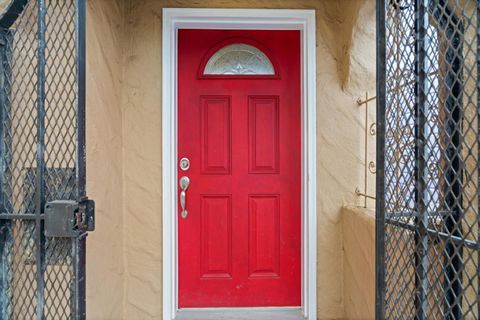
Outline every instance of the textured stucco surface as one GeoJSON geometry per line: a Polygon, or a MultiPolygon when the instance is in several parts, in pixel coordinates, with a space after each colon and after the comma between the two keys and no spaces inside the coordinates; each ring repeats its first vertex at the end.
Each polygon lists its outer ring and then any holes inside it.
{"type": "Polygon", "coordinates": [[[87,0],[87,194],[97,202],[97,230],[88,237],[87,298],[89,319],[161,319],[162,307],[162,222],[161,112],[161,43],[162,7],[270,8],[292,8],[315,9],[317,22],[317,87],[318,239],[318,315],[320,319],[342,319],[353,310],[346,306],[353,298],[343,293],[349,288],[348,263],[343,257],[342,206],[361,202],[354,195],[355,187],[363,185],[363,142],[364,110],[356,106],[356,100],[368,91],[373,94],[375,87],[375,19],[374,0],[272,0],[266,1],[246,0],[87,0]]]}
{"type": "Polygon", "coordinates": [[[5,10],[11,2],[13,0],[4,0],[0,1],[0,16],[2,16],[3,15],[5,10]]]}
{"type": "Polygon", "coordinates": [[[96,231],[89,234],[87,241],[87,306],[89,319],[123,319],[124,275],[124,239],[123,220],[122,133],[121,83],[122,75],[122,7],[119,1],[88,1],[87,8],[87,128],[87,189],[89,197],[96,200],[96,231]]]}
{"type": "Polygon", "coordinates": [[[345,315],[346,319],[375,319],[375,214],[374,210],[350,206],[343,207],[342,215],[343,237],[343,248],[344,254],[343,258],[344,268],[344,293],[345,315]]]}

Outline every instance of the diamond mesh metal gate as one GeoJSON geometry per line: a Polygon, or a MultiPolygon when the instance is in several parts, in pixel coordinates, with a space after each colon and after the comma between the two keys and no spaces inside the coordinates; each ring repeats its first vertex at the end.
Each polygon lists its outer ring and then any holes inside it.
{"type": "Polygon", "coordinates": [[[480,3],[475,0],[377,0],[378,81],[377,204],[377,319],[479,319],[479,282],[480,214],[479,210],[480,108],[479,97],[480,81],[480,3]]]}
{"type": "MultiPolygon", "coordinates": [[[[46,235],[45,210],[48,202],[55,200],[68,200],[83,201],[85,194],[85,103],[84,99],[85,65],[85,8],[84,0],[12,0],[0,20],[0,319],[81,319],[85,317],[85,230],[82,224],[82,209],[77,208],[65,221],[75,223],[70,230],[70,235],[57,233],[52,237],[46,235]]],[[[54,224],[61,222],[53,219],[54,224]]]]}

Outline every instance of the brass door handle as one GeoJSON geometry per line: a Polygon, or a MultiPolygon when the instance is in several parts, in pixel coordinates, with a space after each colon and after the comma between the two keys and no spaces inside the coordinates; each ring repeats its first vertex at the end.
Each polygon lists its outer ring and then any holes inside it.
{"type": "Polygon", "coordinates": [[[186,191],[188,188],[190,183],[190,179],[186,176],[182,176],[180,179],[179,184],[181,190],[180,197],[180,203],[182,211],[181,210],[181,215],[184,219],[187,217],[188,213],[186,209],[186,191]]]}

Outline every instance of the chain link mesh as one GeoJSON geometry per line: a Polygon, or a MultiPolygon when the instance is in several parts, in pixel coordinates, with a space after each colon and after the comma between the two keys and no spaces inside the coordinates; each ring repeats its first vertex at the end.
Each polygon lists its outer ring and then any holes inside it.
{"type": "Polygon", "coordinates": [[[3,152],[0,147],[0,156],[5,169],[0,176],[1,197],[0,210],[0,266],[2,274],[0,281],[0,319],[75,319],[75,273],[76,263],[75,250],[76,240],[72,238],[47,238],[43,236],[43,212],[38,212],[38,207],[52,200],[78,200],[77,159],[77,106],[78,102],[77,81],[78,66],[77,61],[77,0],[29,0],[11,27],[1,31],[3,46],[1,52],[2,75],[4,80],[3,93],[2,116],[0,120],[3,152]],[[38,57],[42,56],[39,23],[41,15],[41,9],[45,9],[44,60],[38,57]],[[44,83],[44,114],[39,109],[39,82],[44,83]],[[39,116],[44,118],[44,129],[40,128],[39,116]],[[43,135],[43,152],[39,156],[39,146],[42,142],[43,135]],[[44,62],[44,75],[38,68],[44,62]],[[38,178],[38,172],[44,173],[42,177],[38,178]],[[44,166],[39,172],[38,166],[44,166]]]}
{"type": "Polygon", "coordinates": [[[381,139],[385,148],[384,159],[383,195],[384,227],[384,312],[387,319],[479,319],[479,313],[479,184],[479,155],[480,131],[478,94],[479,84],[479,2],[467,0],[393,0],[378,2],[384,4],[385,55],[384,60],[385,88],[385,128],[381,139]]]}
{"type": "MultiPolygon", "coordinates": [[[[77,77],[76,62],[76,9],[74,0],[47,0],[46,27],[46,60],[45,145],[46,180],[45,187],[46,202],[58,199],[77,200],[76,174],[75,170],[77,141],[76,112],[77,101],[76,81],[77,77]]],[[[47,238],[46,245],[45,296],[45,313],[48,319],[67,319],[72,318],[74,308],[73,304],[74,288],[72,280],[74,271],[72,262],[74,240],[67,238],[47,238]]]]}

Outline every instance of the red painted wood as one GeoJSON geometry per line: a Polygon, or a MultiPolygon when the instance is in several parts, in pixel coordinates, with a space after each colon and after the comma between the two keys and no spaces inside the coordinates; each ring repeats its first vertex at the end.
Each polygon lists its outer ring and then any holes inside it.
{"type": "Polygon", "coordinates": [[[249,278],[278,278],[280,275],[280,238],[279,195],[271,195],[263,194],[261,195],[250,195],[249,198],[249,263],[249,278]]]}
{"type": "Polygon", "coordinates": [[[279,153],[279,96],[249,96],[248,124],[249,130],[249,173],[279,173],[280,156],[279,153]]]}
{"type": "Polygon", "coordinates": [[[230,96],[215,96],[200,96],[201,117],[200,122],[201,124],[200,133],[202,174],[230,174],[232,150],[231,149],[231,100],[230,96]]]}
{"type": "Polygon", "coordinates": [[[201,233],[201,278],[205,279],[212,278],[232,278],[232,222],[231,195],[201,195],[201,223],[200,227],[201,233]]]}
{"type": "Polygon", "coordinates": [[[178,65],[178,159],[185,157],[190,158],[190,169],[185,172],[178,169],[178,176],[187,175],[191,181],[187,194],[188,218],[182,219],[178,209],[179,307],[243,307],[266,306],[299,306],[301,302],[301,121],[300,98],[300,35],[298,31],[184,30],[179,30],[178,65]],[[241,41],[257,46],[271,59],[277,74],[273,77],[202,77],[199,73],[209,56],[222,46],[241,41]]]}

